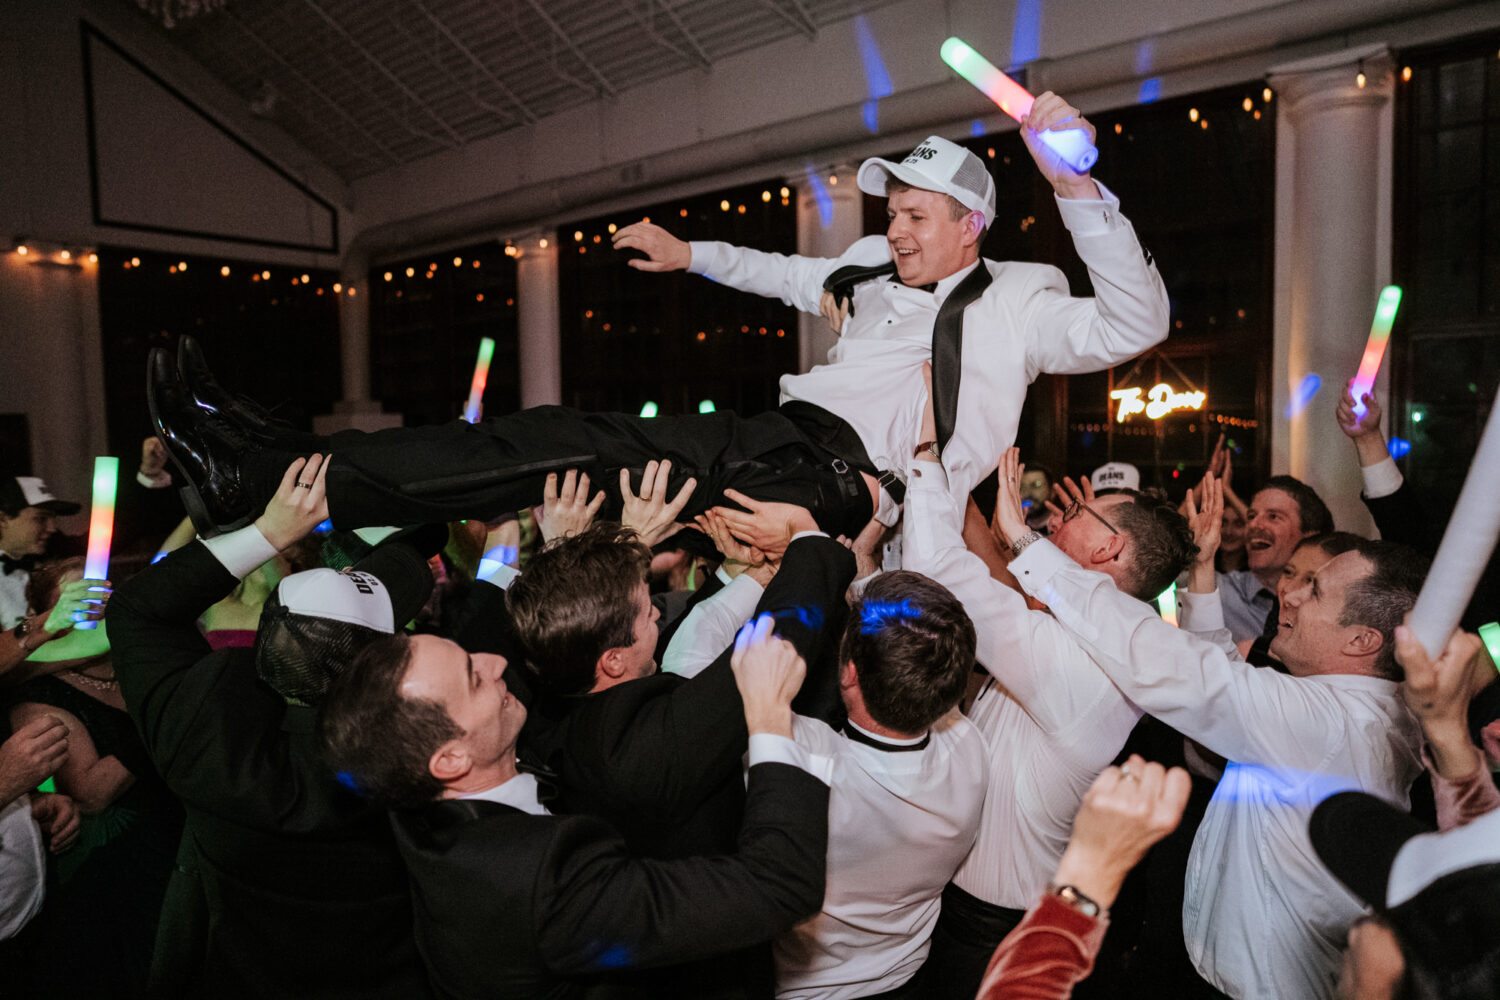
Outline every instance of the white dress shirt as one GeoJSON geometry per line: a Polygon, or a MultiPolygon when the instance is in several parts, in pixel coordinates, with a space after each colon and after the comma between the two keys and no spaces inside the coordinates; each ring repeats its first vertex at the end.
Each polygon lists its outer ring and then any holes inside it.
{"type": "Polygon", "coordinates": [[[1308,819],[1315,805],[1337,791],[1358,789],[1406,807],[1410,784],[1420,771],[1420,728],[1401,701],[1396,683],[1361,675],[1327,674],[1300,678],[1234,661],[1219,649],[1158,619],[1148,608],[1118,592],[1106,576],[1083,570],[1047,541],[1030,544],[1010,567],[1024,589],[1049,605],[1056,617],[1091,653],[1125,695],[1169,725],[1230,760],[1194,840],[1185,883],[1183,929],[1189,955],[1200,974],[1227,995],[1245,1000],[1333,997],[1347,927],[1365,907],[1321,865],[1308,839],[1308,819]]]}
{"type": "Polygon", "coordinates": [[[8,939],[20,931],[39,911],[43,903],[46,868],[46,853],[40,828],[32,817],[29,794],[22,794],[0,809],[0,940],[8,939]]]}
{"type": "MultiPolygon", "coordinates": [[[[1103,200],[1057,200],[1060,213],[1091,276],[1097,298],[1072,298],[1063,272],[1049,265],[985,261],[994,281],[965,312],[965,339],[955,432],[944,453],[954,493],[966,494],[994,468],[1003,450],[1013,442],[1027,387],[1040,372],[1083,373],[1102,370],[1134,356],[1164,339],[1168,330],[1168,299],[1159,275],[1140,246],[1114,195],[1100,185],[1103,200]]],[[[852,312],[825,365],[781,378],[781,401],[802,400],[831,411],[853,426],[876,468],[901,473],[917,436],[925,394],[921,365],[930,359],[933,328],[941,303],[967,271],[940,280],[936,294],[888,280],[867,281],[854,288],[852,312]]],[[[805,312],[817,314],[824,280],[839,266],[884,264],[892,258],[886,238],[872,235],[856,242],[838,260],[778,255],[712,242],[693,242],[690,270],[737,289],[779,299],[805,312]]],[[[895,511],[882,504],[881,520],[892,524],[895,511]]]]}
{"type": "Polygon", "coordinates": [[[26,614],[28,606],[26,591],[31,574],[23,569],[17,568],[8,573],[0,573],[0,629],[13,629],[26,614]]]}
{"type": "Polygon", "coordinates": [[[1088,654],[1049,613],[1030,610],[1019,593],[992,578],[984,562],[964,547],[960,527],[966,500],[942,488],[942,467],[935,463],[912,462],[906,504],[906,567],[935,579],[957,595],[976,626],[978,661],[992,674],[968,714],[987,740],[990,758],[988,795],[976,845],[953,878],[955,885],[987,903],[1019,910],[1028,909],[1050,880],[1071,835],[1073,819],[1089,786],[1120,750],[1142,713],[1106,677],[1088,654]]]}
{"type": "Polygon", "coordinates": [[[740,573],[716,593],[698,603],[690,610],[676,630],[663,655],[660,667],[662,672],[694,677],[713,662],[734,640],[737,632],[752,616],[764,592],[762,585],[747,573],[740,573]]]}
{"type": "Polygon", "coordinates": [[[774,940],[778,999],[863,997],[891,990],[911,979],[926,959],[930,934],[938,916],[942,889],[973,843],[980,820],[986,787],[986,750],[980,733],[955,709],[933,726],[925,741],[894,741],[858,730],[867,740],[885,744],[885,749],[852,740],[817,720],[794,717],[796,743],[813,754],[832,759],[826,890],[822,911],[774,940]]]}

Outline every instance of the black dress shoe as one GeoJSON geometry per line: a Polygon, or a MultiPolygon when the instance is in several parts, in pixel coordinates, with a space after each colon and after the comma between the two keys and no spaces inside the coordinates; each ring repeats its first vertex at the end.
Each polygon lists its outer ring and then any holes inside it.
{"type": "Polygon", "coordinates": [[[153,426],[185,483],[180,495],[198,533],[205,538],[246,526],[253,518],[252,500],[241,481],[239,462],[248,454],[259,449],[259,445],[221,419],[198,407],[182,382],[167,350],[153,349],[148,368],[147,395],[153,426]]]}
{"type": "Polygon", "coordinates": [[[272,416],[268,410],[249,398],[226,389],[215,379],[195,339],[184,334],[178,341],[177,373],[186,391],[197,406],[218,417],[252,438],[271,443],[299,433],[289,424],[272,416]]]}

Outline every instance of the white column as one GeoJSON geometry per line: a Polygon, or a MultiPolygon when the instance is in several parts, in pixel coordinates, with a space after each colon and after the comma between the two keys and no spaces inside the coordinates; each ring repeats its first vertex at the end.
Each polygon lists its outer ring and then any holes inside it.
{"type": "Polygon", "coordinates": [[[518,261],[518,358],[520,370],[520,403],[522,408],[561,403],[560,334],[558,271],[558,253],[554,237],[533,237],[515,242],[521,251],[518,261]]]}
{"type": "MultiPolygon", "coordinates": [[[[798,253],[805,256],[837,257],[862,236],[862,195],[855,183],[856,166],[840,164],[830,168],[824,168],[814,175],[801,175],[787,178],[787,183],[797,188],[798,253]]],[[[838,340],[821,316],[800,313],[798,330],[799,342],[799,371],[805,372],[815,365],[825,363],[829,351],[838,340]]]]}
{"type": "Polygon", "coordinates": [[[313,416],[314,431],[324,435],[347,429],[370,431],[401,426],[402,420],[400,413],[385,413],[379,402],[371,398],[368,262],[366,254],[358,253],[345,259],[339,280],[344,288],[339,295],[340,356],[343,398],[334,404],[334,413],[313,416]]]}
{"type": "MultiPolygon", "coordinates": [[[[1391,188],[1393,61],[1384,43],[1275,67],[1268,76],[1278,99],[1275,340],[1273,362],[1272,472],[1286,471],[1312,486],[1329,506],[1340,529],[1370,534],[1374,526],[1359,498],[1361,481],[1353,447],[1335,424],[1334,411],[1345,382],[1356,370],[1368,335],[1379,289],[1389,281],[1391,188]],[[1299,412],[1287,410],[1310,374],[1322,380],[1319,389],[1299,412]]],[[[1388,410],[1388,358],[1376,390],[1388,410]]]]}

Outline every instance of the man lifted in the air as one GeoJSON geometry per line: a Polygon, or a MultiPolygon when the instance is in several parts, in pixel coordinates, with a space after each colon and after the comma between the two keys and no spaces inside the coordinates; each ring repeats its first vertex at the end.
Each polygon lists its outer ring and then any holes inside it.
{"type": "Polygon", "coordinates": [[[892,524],[904,490],[897,471],[905,469],[925,398],[921,363],[933,360],[939,447],[953,492],[968,493],[1012,443],[1027,386],[1040,373],[1085,373],[1115,365],[1162,341],[1168,329],[1168,297],[1156,269],[1109,191],[1060,161],[1036,136],[1048,127],[1094,129],[1060,98],[1047,92],[1038,98],[1021,128],[1022,138],[1056,193],[1059,210],[1092,277],[1096,298],[1072,298],[1062,272],[1048,265],[979,260],[979,245],[995,214],[994,182],[980,158],[941,137],[928,138],[900,163],[871,158],[858,171],[860,190],[888,197],[889,232],[860,240],[837,260],[779,256],[717,243],[686,244],[648,222],[625,227],[614,236],[615,246],[646,253],[631,265],[650,272],[687,268],[721,282],[827,315],[843,335],[825,365],[781,379],[782,408],[748,419],[727,412],[650,419],[545,406],[482,421],[315,438],[283,431],[218,389],[189,344],[175,373],[165,355],[153,359],[152,401],[157,427],[202,503],[190,504],[200,531],[221,530],[241,520],[273,493],[292,453],[332,452],[327,491],[334,522],[341,527],[485,517],[539,503],[546,474],[576,467],[611,489],[604,516],[617,515],[621,500],[613,485],[648,493],[641,471],[652,459],[670,459],[670,492],[690,484],[682,512],[690,515],[729,500],[784,501],[807,507],[829,533],[854,536],[874,514],[892,524]]]}

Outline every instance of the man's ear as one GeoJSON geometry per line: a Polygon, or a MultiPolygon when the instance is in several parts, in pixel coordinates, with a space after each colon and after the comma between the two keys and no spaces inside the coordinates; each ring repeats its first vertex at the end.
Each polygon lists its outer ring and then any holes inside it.
{"type": "Polygon", "coordinates": [[[846,690],[858,686],[858,673],[852,659],[844,662],[840,668],[839,677],[840,690],[846,690]]]}
{"type": "Polygon", "coordinates": [[[963,242],[964,246],[977,245],[984,231],[984,216],[982,212],[972,211],[965,217],[964,224],[963,242]]]}
{"type": "Polygon", "coordinates": [[[1126,543],[1124,534],[1112,533],[1090,552],[1090,559],[1092,564],[1099,565],[1113,561],[1121,556],[1126,543]]]}
{"type": "Polygon", "coordinates": [[[626,667],[624,654],[627,650],[623,647],[612,647],[601,654],[596,664],[596,682],[611,682],[620,680],[625,675],[626,667]]]}
{"type": "Polygon", "coordinates": [[[1379,630],[1364,626],[1358,626],[1354,635],[1346,641],[1344,648],[1349,655],[1360,657],[1372,656],[1378,654],[1384,644],[1384,639],[1382,634],[1379,630]]]}
{"type": "Polygon", "coordinates": [[[439,781],[446,784],[466,776],[472,768],[472,760],[463,745],[456,738],[441,745],[429,758],[429,772],[439,781]]]}

